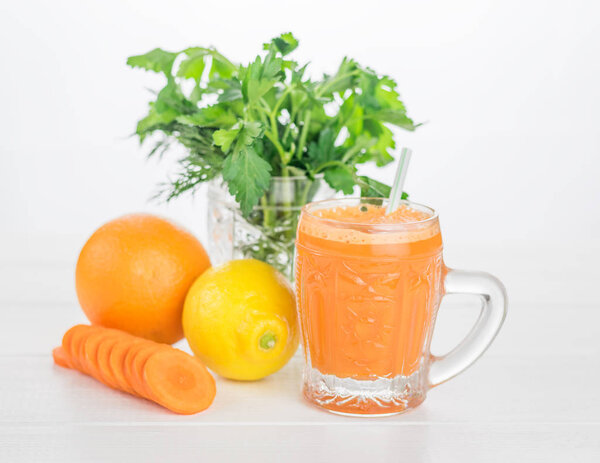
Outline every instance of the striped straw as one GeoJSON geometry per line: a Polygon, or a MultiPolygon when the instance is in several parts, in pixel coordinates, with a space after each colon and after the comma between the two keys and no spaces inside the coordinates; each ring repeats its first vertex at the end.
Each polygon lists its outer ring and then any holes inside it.
{"type": "Polygon", "coordinates": [[[402,148],[395,177],[395,180],[392,187],[388,203],[386,210],[386,214],[391,214],[400,206],[406,175],[411,157],[412,153],[411,149],[405,147],[402,148]]]}

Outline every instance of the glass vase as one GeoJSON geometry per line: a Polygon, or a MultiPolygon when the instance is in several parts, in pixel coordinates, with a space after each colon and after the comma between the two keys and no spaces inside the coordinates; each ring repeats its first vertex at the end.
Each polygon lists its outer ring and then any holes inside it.
{"type": "Polygon", "coordinates": [[[244,217],[236,201],[229,193],[222,179],[215,179],[208,184],[208,251],[213,265],[218,265],[232,259],[253,258],[266,262],[273,266],[293,282],[293,257],[297,226],[301,207],[310,202],[333,197],[335,193],[326,183],[321,175],[311,179],[304,176],[272,177],[270,188],[248,217],[244,217]]]}

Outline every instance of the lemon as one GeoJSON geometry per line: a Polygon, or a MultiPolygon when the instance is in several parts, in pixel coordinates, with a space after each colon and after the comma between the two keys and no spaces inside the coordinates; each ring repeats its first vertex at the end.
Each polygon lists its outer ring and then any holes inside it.
{"type": "Polygon", "coordinates": [[[184,305],[182,321],[185,336],[192,350],[211,370],[224,377],[237,380],[258,380],[278,370],[285,365],[297,349],[299,337],[294,295],[288,281],[270,265],[253,259],[231,261],[223,265],[206,270],[193,284],[187,294],[184,305]]]}

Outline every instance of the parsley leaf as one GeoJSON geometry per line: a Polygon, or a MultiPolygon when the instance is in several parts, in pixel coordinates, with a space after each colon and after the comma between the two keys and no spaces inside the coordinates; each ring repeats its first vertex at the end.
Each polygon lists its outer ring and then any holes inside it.
{"type": "Polygon", "coordinates": [[[335,139],[335,132],[330,128],[326,128],[320,132],[318,142],[312,141],[309,146],[308,151],[308,156],[317,166],[335,159],[337,151],[334,145],[335,139]]]}
{"type": "Polygon", "coordinates": [[[297,48],[299,43],[297,39],[290,33],[285,33],[275,38],[269,43],[264,44],[263,48],[266,50],[272,49],[270,48],[273,47],[284,56],[288,54],[297,48]]]}
{"type": "Polygon", "coordinates": [[[389,197],[391,191],[391,187],[378,181],[377,181],[366,176],[357,176],[357,182],[361,190],[361,196],[366,197],[389,197]]]}
{"type": "Polygon", "coordinates": [[[156,72],[161,72],[166,75],[170,75],[173,65],[178,53],[167,52],[159,48],[157,48],[143,55],[130,56],[127,60],[127,64],[132,67],[136,67],[156,72]]]}
{"type": "Polygon", "coordinates": [[[222,93],[219,94],[218,99],[219,102],[230,102],[243,99],[241,82],[235,79],[230,79],[228,80],[223,80],[221,85],[222,87],[222,93]]]}
{"type": "Polygon", "coordinates": [[[258,122],[246,122],[248,123],[237,124],[230,129],[222,129],[217,131],[213,134],[213,138],[216,145],[220,146],[225,153],[229,152],[232,145],[234,146],[234,152],[239,151],[251,144],[262,134],[262,125],[258,122]]]}
{"type": "Polygon", "coordinates": [[[273,58],[268,55],[263,62],[260,56],[257,56],[255,60],[247,67],[242,83],[242,93],[247,104],[256,104],[260,98],[264,96],[284,75],[282,69],[283,61],[279,58],[273,58]]]}
{"type": "Polygon", "coordinates": [[[138,121],[136,129],[136,133],[139,137],[141,143],[149,133],[151,133],[160,126],[168,124],[177,118],[178,112],[174,110],[168,110],[160,113],[156,111],[154,103],[150,103],[150,109],[148,115],[138,121]]]}
{"type": "Polygon", "coordinates": [[[157,113],[162,113],[171,110],[183,114],[188,114],[194,111],[195,109],[194,105],[188,100],[184,96],[180,88],[176,84],[174,80],[170,80],[164,88],[158,93],[154,107],[157,113]]]}
{"type": "Polygon", "coordinates": [[[223,167],[223,179],[227,181],[230,193],[234,196],[239,203],[242,211],[247,216],[269,187],[271,176],[271,167],[264,159],[260,157],[252,146],[245,146],[241,149],[235,151],[226,158],[223,167]]]}
{"type": "Polygon", "coordinates": [[[324,177],[328,184],[335,190],[339,190],[346,194],[352,194],[355,186],[354,169],[349,166],[337,166],[327,169],[324,173],[324,177]]]}
{"type": "MultiPolygon", "coordinates": [[[[385,184],[366,176],[357,176],[356,180],[361,190],[361,197],[389,197],[391,191],[391,187],[385,184]]],[[[401,199],[408,199],[408,195],[406,192],[402,192],[401,199]]]]}
{"type": "Polygon", "coordinates": [[[213,138],[214,142],[217,146],[220,146],[224,153],[228,153],[231,147],[238,135],[241,129],[239,128],[233,128],[229,129],[222,129],[217,131],[213,134],[213,138]]]}
{"type": "Polygon", "coordinates": [[[216,104],[199,110],[192,114],[177,117],[177,121],[183,123],[194,126],[205,127],[224,128],[226,129],[231,127],[237,123],[237,115],[231,110],[229,106],[221,104],[216,104]]]}
{"type": "Polygon", "coordinates": [[[204,48],[196,47],[185,50],[185,53],[188,57],[181,62],[176,75],[185,78],[193,78],[196,82],[200,81],[206,67],[207,56],[210,56],[210,50],[204,48]]]}

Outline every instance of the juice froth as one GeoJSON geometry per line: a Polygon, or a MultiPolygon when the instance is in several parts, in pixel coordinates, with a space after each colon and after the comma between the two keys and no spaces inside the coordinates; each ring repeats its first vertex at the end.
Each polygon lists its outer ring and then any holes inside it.
{"type": "Polygon", "coordinates": [[[390,224],[422,222],[431,217],[430,213],[416,209],[404,204],[390,214],[386,214],[386,209],[380,205],[364,204],[363,205],[345,206],[326,209],[314,210],[313,215],[321,218],[335,220],[347,223],[370,224],[382,224],[386,223],[390,224]]]}
{"type": "Polygon", "coordinates": [[[440,233],[438,221],[433,219],[433,213],[415,209],[406,205],[402,205],[393,213],[386,215],[385,208],[379,205],[365,204],[364,205],[348,206],[316,210],[304,216],[300,224],[300,232],[317,238],[349,244],[387,244],[417,242],[433,237],[440,233]],[[374,229],[372,226],[376,227],[380,233],[373,233],[374,229]]]}
{"type": "Polygon", "coordinates": [[[386,215],[384,207],[371,204],[359,204],[350,206],[304,210],[300,221],[297,242],[296,276],[298,304],[302,326],[304,347],[308,364],[320,374],[359,380],[372,380],[383,378],[409,377],[420,369],[429,343],[432,324],[441,294],[442,244],[438,221],[432,212],[404,205],[393,214],[386,215]]]}

